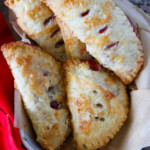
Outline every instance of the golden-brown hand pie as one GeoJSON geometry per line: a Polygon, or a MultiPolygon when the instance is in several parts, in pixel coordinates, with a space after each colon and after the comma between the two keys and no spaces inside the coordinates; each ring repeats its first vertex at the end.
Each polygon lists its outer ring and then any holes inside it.
{"type": "Polygon", "coordinates": [[[128,18],[120,8],[114,4],[113,0],[40,0],[46,3],[61,20],[66,23],[75,36],[84,43],[86,44],[87,51],[101,63],[105,67],[113,71],[125,84],[129,84],[134,80],[144,61],[141,43],[136,34],[133,30],[133,28],[128,18]]]}
{"type": "Polygon", "coordinates": [[[71,112],[72,118],[73,133],[75,146],[76,146],[78,150],[94,150],[100,148],[108,143],[110,139],[114,137],[124,123],[127,118],[128,108],[128,99],[126,91],[126,88],[120,80],[119,78],[114,75],[114,74],[98,65],[95,61],[90,60],[88,61],[67,61],[65,65],[66,75],[67,89],[68,105],[71,112]]]}
{"type": "Polygon", "coordinates": [[[54,19],[55,17],[52,11],[44,4],[39,1],[41,0],[6,0],[5,4],[11,9],[12,9],[15,14],[17,18],[17,22],[18,24],[25,33],[39,45],[42,49],[46,51],[53,56],[56,60],[60,61],[64,61],[66,58],[65,48],[63,40],[61,34],[60,30],[54,19]]]}
{"type": "Polygon", "coordinates": [[[2,51],[10,67],[15,80],[15,82],[23,98],[25,109],[30,118],[37,137],[36,139],[44,149],[53,150],[59,148],[63,143],[70,132],[68,113],[65,105],[66,97],[64,83],[63,70],[59,62],[57,62],[49,55],[45,52],[40,49],[40,48],[28,45],[22,42],[14,42],[7,44],[2,45],[2,51]]]}

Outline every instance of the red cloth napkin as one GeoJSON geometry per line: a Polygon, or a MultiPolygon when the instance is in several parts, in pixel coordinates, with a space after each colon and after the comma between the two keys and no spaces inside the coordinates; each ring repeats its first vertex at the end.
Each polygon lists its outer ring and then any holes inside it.
{"type": "MultiPolygon", "coordinates": [[[[0,150],[23,150],[25,149],[21,147],[21,141],[19,133],[19,131],[17,128],[13,127],[14,121],[14,80],[12,76],[9,68],[3,56],[1,50],[0,52],[0,150]]],[[[7,43],[13,41],[13,38],[10,30],[9,27],[4,19],[4,18],[1,12],[0,13],[0,48],[2,44],[7,43]]]]}

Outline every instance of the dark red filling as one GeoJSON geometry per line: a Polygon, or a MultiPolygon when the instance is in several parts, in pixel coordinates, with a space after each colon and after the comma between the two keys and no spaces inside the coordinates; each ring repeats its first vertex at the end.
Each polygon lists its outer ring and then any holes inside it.
{"type": "Polygon", "coordinates": [[[103,107],[103,105],[99,103],[95,105],[98,107],[101,108],[103,107]]]}
{"type": "Polygon", "coordinates": [[[100,35],[101,34],[105,32],[108,28],[108,26],[105,26],[105,27],[99,30],[100,35]]]}
{"type": "Polygon", "coordinates": [[[129,17],[129,16],[126,15],[128,20],[129,20],[130,23],[133,29],[133,32],[135,32],[137,37],[139,38],[139,36],[136,28],[129,17]]]}
{"type": "Polygon", "coordinates": [[[81,14],[82,18],[83,17],[89,14],[90,10],[88,8],[88,10],[82,13],[81,14]]]}
{"type": "Polygon", "coordinates": [[[45,19],[44,24],[44,25],[49,24],[47,23],[51,20],[54,20],[56,16],[54,15],[50,16],[49,18],[45,19]]]}
{"type": "Polygon", "coordinates": [[[92,93],[97,94],[97,91],[95,90],[92,91],[94,92],[92,93]]]}
{"type": "Polygon", "coordinates": [[[59,103],[55,100],[50,102],[50,107],[56,110],[59,109],[59,103]]]}
{"type": "Polygon", "coordinates": [[[101,117],[95,117],[96,120],[105,121],[105,118],[101,117]]]}
{"type": "Polygon", "coordinates": [[[49,72],[44,72],[43,76],[47,77],[49,74],[49,72]]]}
{"type": "Polygon", "coordinates": [[[99,71],[99,67],[96,61],[92,60],[88,60],[89,66],[90,69],[94,71],[99,71]]]}
{"type": "Polygon", "coordinates": [[[32,45],[28,43],[29,42],[24,42],[24,44],[28,45],[32,45]]]}
{"type": "Polygon", "coordinates": [[[51,35],[50,38],[53,38],[55,35],[55,33],[56,35],[58,31],[59,33],[60,29],[55,30],[51,35]]]}
{"type": "Polygon", "coordinates": [[[105,118],[101,117],[100,116],[100,121],[105,121],[105,118]]]}
{"type": "Polygon", "coordinates": [[[116,42],[106,46],[105,50],[106,50],[118,45],[119,43],[119,41],[116,42]]]}
{"type": "Polygon", "coordinates": [[[51,92],[54,88],[55,87],[51,86],[48,88],[48,92],[51,92]]]}
{"type": "Polygon", "coordinates": [[[99,117],[95,117],[95,119],[99,119],[99,117]]]}
{"type": "Polygon", "coordinates": [[[62,46],[63,44],[64,46],[64,42],[65,41],[61,40],[59,41],[55,44],[55,48],[58,48],[62,46]]]}

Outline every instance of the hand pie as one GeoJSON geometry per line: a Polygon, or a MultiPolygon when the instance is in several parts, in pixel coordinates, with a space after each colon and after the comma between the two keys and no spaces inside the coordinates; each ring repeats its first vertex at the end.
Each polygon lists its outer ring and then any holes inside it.
{"type": "Polygon", "coordinates": [[[14,42],[2,45],[2,50],[3,54],[7,61],[12,71],[17,87],[22,95],[25,109],[30,118],[37,137],[37,142],[39,142],[42,147],[48,150],[53,150],[59,148],[63,143],[70,132],[68,112],[65,106],[65,101],[66,99],[64,83],[63,71],[59,62],[57,62],[49,55],[37,47],[27,45],[22,42],[14,42]]]}
{"type": "Polygon", "coordinates": [[[46,51],[53,56],[56,60],[60,61],[64,61],[66,58],[64,43],[61,35],[60,30],[58,26],[54,20],[55,17],[52,11],[44,4],[39,1],[41,0],[6,0],[5,4],[10,8],[12,9],[15,14],[17,18],[17,22],[18,24],[25,33],[39,45],[42,49],[46,51]]]}
{"type": "Polygon", "coordinates": [[[91,57],[87,51],[86,50],[86,45],[80,41],[77,37],[74,37],[73,33],[66,24],[57,17],[56,16],[56,21],[59,26],[61,30],[61,33],[63,37],[65,44],[67,57],[70,59],[72,59],[87,60],[91,58],[91,57]]]}
{"type": "Polygon", "coordinates": [[[116,77],[111,72],[106,70],[100,66],[95,62],[91,60],[83,62],[77,61],[67,61],[65,65],[67,86],[68,105],[71,112],[72,118],[73,133],[75,146],[76,146],[78,150],[94,150],[100,148],[108,143],[110,139],[114,137],[124,123],[127,118],[128,108],[128,99],[126,91],[126,88],[120,80],[116,77]]]}
{"type": "Polygon", "coordinates": [[[135,32],[133,32],[133,28],[127,17],[121,9],[117,6],[116,6],[112,0],[41,0],[47,4],[60,19],[64,21],[77,38],[79,38],[82,42],[86,44],[87,51],[101,63],[105,67],[111,70],[126,84],[128,84],[132,82],[136,76],[142,65],[144,60],[143,55],[141,43],[137,36],[135,32]]]}

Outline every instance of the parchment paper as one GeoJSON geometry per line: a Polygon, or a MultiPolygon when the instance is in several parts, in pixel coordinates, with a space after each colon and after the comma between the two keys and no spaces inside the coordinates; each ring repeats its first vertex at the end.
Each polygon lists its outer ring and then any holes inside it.
{"type": "MultiPolygon", "coordinates": [[[[100,149],[103,150],[140,150],[144,147],[150,146],[150,17],[141,11],[141,10],[134,6],[126,0],[114,0],[115,3],[123,9],[126,14],[130,17],[134,24],[138,24],[139,28],[139,33],[141,41],[143,46],[144,56],[145,62],[142,70],[139,74],[135,81],[138,90],[135,90],[130,93],[131,99],[131,106],[128,119],[127,121],[120,131],[115,137],[106,147],[100,149]]],[[[31,135],[32,140],[36,140],[33,137],[33,130],[27,116],[26,116],[18,91],[16,91],[15,96],[15,126],[19,128],[20,130],[25,131],[30,137],[31,135]]],[[[72,138],[69,138],[62,149],[65,150],[74,150],[73,145],[72,138]]],[[[12,24],[18,33],[24,39],[22,40],[26,40],[30,42],[26,37],[22,31],[18,30],[18,28],[15,20],[11,19],[12,24]]],[[[23,136],[21,140],[24,140],[23,136]]],[[[33,148],[28,148],[31,149],[35,149],[33,148]]]]}
{"type": "Polygon", "coordinates": [[[150,146],[150,90],[137,90],[131,92],[131,107],[129,117],[126,123],[117,135],[106,148],[106,150],[140,150],[144,147],[150,146]]]}

